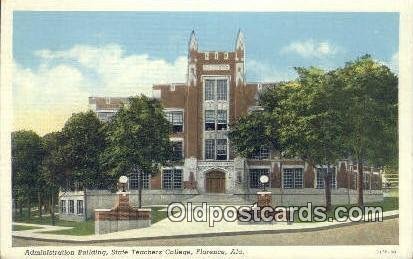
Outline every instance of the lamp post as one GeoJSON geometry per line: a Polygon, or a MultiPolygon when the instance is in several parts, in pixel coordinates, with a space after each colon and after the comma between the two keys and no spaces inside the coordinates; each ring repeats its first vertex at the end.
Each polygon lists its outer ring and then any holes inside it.
{"type": "Polygon", "coordinates": [[[266,191],[265,187],[266,185],[269,181],[269,177],[266,175],[261,175],[260,178],[261,179],[259,179],[263,186],[263,191],[266,191]]]}
{"type": "Polygon", "coordinates": [[[122,188],[122,192],[126,192],[126,190],[125,189],[128,181],[128,177],[126,176],[120,176],[119,181],[120,187],[122,188]]]}

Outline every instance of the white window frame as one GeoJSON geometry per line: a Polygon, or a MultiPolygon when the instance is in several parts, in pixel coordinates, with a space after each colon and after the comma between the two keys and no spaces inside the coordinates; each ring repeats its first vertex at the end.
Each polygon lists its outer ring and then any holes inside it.
{"type": "MultiPolygon", "coordinates": [[[[267,171],[267,176],[271,179],[271,174],[272,174],[271,169],[270,167],[264,166],[253,166],[255,167],[250,167],[248,170],[248,188],[253,189],[258,189],[262,188],[262,184],[259,181],[259,176],[257,180],[258,182],[258,187],[251,187],[251,171],[254,170],[263,170],[267,171]]],[[[270,181],[267,183],[266,188],[271,188],[271,180],[270,181]]],[[[260,176],[262,175],[264,174],[260,174],[260,176]]]]}
{"type": "Polygon", "coordinates": [[[60,200],[60,213],[65,214],[67,214],[68,209],[67,206],[67,201],[65,200],[60,200]]]}
{"type": "Polygon", "coordinates": [[[204,148],[203,149],[204,156],[204,160],[215,160],[215,152],[216,146],[215,148],[216,142],[215,144],[215,139],[204,139],[204,144],[203,142],[204,146],[203,144],[204,148]],[[212,154],[213,158],[207,158],[207,151],[206,149],[207,145],[206,143],[207,141],[211,142],[212,140],[213,145],[212,154]]]}
{"type": "Polygon", "coordinates": [[[271,158],[271,151],[269,147],[261,146],[259,152],[257,154],[253,154],[251,157],[251,159],[260,160],[267,160],[271,158]],[[267,149],[268,150],[268,154],[265,158],[263,155],[263,149],[267,149]]]}
{"type": "Polygon", "coordinates": [[[215,160],[222,161],[227,161],[228,159],[228,139],[226,138],[219,138],[215,139],[215,160]],[[225,159],[218,159],[218,152],[219,150],[221,151],[221,149],[220,149],[218,149],[218,145],[218,141],[222,141],[220,140],[225,140],[225,145],[219,145],[220,146],[225,146],[225,149],[222,149],[223,150],[225,150],[225,159]]]}
{"type": "MultiPolygon", "coordinates": [[[[184,109],[180,108],[166,108],[162,111],[164,111],[166,119],[169,121],[167,113],[181,112],[182,114],[182,131],[178,132],[175,133],[184,133],[185,129],[185,116],[184,109]]],[[[173,125],[172,126],[173,128],[173,125]]]]}
{"type": "Polygon", "coordinates": [[[229,139],[226,137],[217,137],[215,138],[208,138],[204,139],[203,148],[203,154],[204,160],[215,161],[228,161],[229,159],[229,139]],[[218,160],[217,157],[218,155],[217,150],[217,141],[222,139],[222,140],[226,140],[226,159],[224,160],[218,160]],[[213,148],[214,146],[213,153],[213,158],[207,158],[206,153],[207,155],[206,144],[206,140],[213,141],[213,148]]]}
{"type": "Polygon", "coordinates": [[[163,167],[161,171],[162,172],[161,179],[161,189],[164,190],[182,190],[183,188],[183,178],[184,176],[183,167],[163,167]],[[171,170],[172,172],[171,188],[165,188],[164,185],[164,172],[167,170],[171,170]],[[176,187],[175,176],[175,170],[179,170],[181,171],[180,182],[180,188],[176,187]]]}
{"type": "Polygon", "coordinates": [[[79,215],[83,215],[84,213],[84,200],[77,200],[76,203],[76,213],[79,215]],[[83,211],[79,211],[80,207],[82,210],[83,211]],[[79,206],[79,203],[81,203],[81,206],[79,206]]]}
{"type": "Polygon", "coordinates": [[[75,204],[73,199],[69,200],[68,201],[68,214],[75,214],[75,204]],[[73,206],[70,205],[73,203],[73,206]],[[73,208],[73,212],[72,210],[73,208]]]}
{"type": "MultiPolygon", "coordinates": [[[[139,188],[139,171],[138,173],[134,173],[129,175],[129,179],[128,184],[129,190],[138,190],[139,188]],[[135,185],[136,183],[136,187],[135,185]]],[[[142,189],[145,190],[150,190],[151,188],[151,175],[152,174],[143,172],[143,182],[142,189]],[[148,184],[145,184],[146,183],[148,184]]]]}
{"type": "MultiPolygon", "coordinates": [[[[322,177],[323,185],[322,187],[319,187],[318,182],[319,178],[318,177],[318,169],[327,169],[327,166],[317,166],[314,170],[315,180],[314,182],[316,190],[317,189],[324,189],[324,180],[322,177]]],[[[335,166],[330,166],[330,171],[332,167],[333,169],[334,167],[334,178],[331,178],[331,188],[333,189],[337,189],[337,169],[338,171],[337,166],[333,165],[335,166]]]]}
{"type": "Polygon", "coordinates": [[[217,114],[215,110],[210,110],[205,109],[204,112],[204,131],[216,131],[217,129],[217,114]],[[207,130],[206,124],[208,123],[209,124],[214,124],[214,129],[212,130],[207,130]],[[212,114],[212,117],[207,116],[207,112],[208,114],[212,114]],[[208,122],[207,120],[208,118],[208,122]]]}
{"type": "Polygon", "coordinates": [[[304,168],[299,166],[293,167],[294,166],[290,166],[288,167],[283,167],[282,174],[282,185],[283,189],[303,189],[304,187],[304,168]],[[286,188],[285,185],[284,180],[285,182],[285,171],[287,170],[291,170],[292,172],[292,187],[290,187],[286,188]],[[301,185],[302,186],[297,188],[296,186],[295,171],[293,170],[299,170],[297,169],[301,170],[302,180],[301,185]]]}
{"type": "Polygon", "coordinates": [[[223,102],[229,102],[229,98],[231,77],[230,76],[214,75],[209,75],[207,76],[202,76],[203,96],[203,101],[206,102],[218,102],[216,103],[223,102]],[[217,81],[220,80],[224,80],[228,81],[226,83],[227,88],[226,91],[227,93],[226,100],[218,100],[217,97],[217,81]],[[211,100],[206,100],[206,82],[207,80],[211,80],[215,81],[214,85],[213,86],[214,98],[211,100]]]}

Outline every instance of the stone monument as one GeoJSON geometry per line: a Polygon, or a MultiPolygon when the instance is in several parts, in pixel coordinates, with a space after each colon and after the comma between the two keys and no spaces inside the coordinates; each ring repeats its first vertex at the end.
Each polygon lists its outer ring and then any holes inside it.
{"type": "Polygon", "coordinates": [[[126,191],[126,188],[128,180],[127,176],[120,176],[118,185],[119,189],[117,193],[118,197],[115,206],[111,209],[95,209],[95,234],[102,234],[126,230],[147,227],[151,226],[151,209],[145,209],[132,207],[129,202],[129,198],[130,192],[126,191]]]}

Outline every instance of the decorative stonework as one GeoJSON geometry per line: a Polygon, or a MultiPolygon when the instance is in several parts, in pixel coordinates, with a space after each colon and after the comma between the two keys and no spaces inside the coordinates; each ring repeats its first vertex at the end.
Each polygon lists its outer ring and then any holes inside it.
{"type": "Polygon", "coordinates": [[[264,192],[257,192],[257,206],[260,207],[266,207],[271,206],[272,200],[272,193],[270,192],[266,192],[262,191],[264,192]]]}
{"type": "Polygon", "coordinates": [[[203,66],[203,70],[206,71],[229,71],[230,69],[230,65],[228,64],[204,64],[203,66]]]}
{"type": "Polygon", "coordinates": [[[146,227],[150,226],[151,222],[151,209],[140,209],[130,206],[129,199],[129,192],[118,192],[118,199],[116,204],[114,208],[110,209],[95,209],[95,234],[101,234],[114,232],[138,228],[146,227]]]}
{"type": "Polygon", "coordinates": [[[195,177],[193,172],[191,171],[189,176],[189,180],[188,181],[184,181],[184,188],[187,189],[193,190],[196,189],[197,185],[197,182],[195,181],[195,177]]]}

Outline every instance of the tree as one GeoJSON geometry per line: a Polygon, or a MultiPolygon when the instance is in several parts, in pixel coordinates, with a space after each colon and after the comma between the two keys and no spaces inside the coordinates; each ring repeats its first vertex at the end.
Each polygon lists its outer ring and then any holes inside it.
{"type": "MultiPolygon", "coordinates": [[[[41,138],[34,131],[20,131],[12,132],[12,181],[14,197],[20,203],[20,207],[21,209],[24,202],[27,202],[28,215],[29,221],[31,217],[31,213],[32,197],[36,195],[36,191],[40,193],[41,184],[39,180],[40,164],[42,159],[43,151],[41,145],[41,138]]],[[[23,211],[20,209],[20,214],[23,211]]]]}
{"type": "Polygon", "coordinates": [[[315,168],[322,165],[327,165],[327,170],[323,174],[326,199],[326,206],[327,210],[331,210],[331,167],[336,161],[342,157],[343,151],[343,145],[341,137],[344,127],[341,118],[341,111],[340,100],[342,96],[339,88],[332,87],[329,83],[333,76],[320,70],[312,67],[310,68],[296,68],[298,75],[298,79],[281,85],[274,90],[266,93],[272,95],[279,95],[272,97],[267,96],[264,100],[279,99],[278,106],[276,106],[272,103],[265,104],[264,107],[273,107],[273,119],[278,121],[279,125],[278,134],[284,156],[298,157],[306,161],[315,168]],[[284,96],[281,100],[278,96],[284,96]]]}
{"type": "Polygon", "coordinates": [[[61,169],[65,170],[65,174],[67,182],[65,186],[71,188],[75,187],[80,189],[94,187],[99,187],[101,183],[105,181],[105,178],[100,169],[99,158],[105,147],[105,134],[103,124],[97,117],[93,111],[90,111],[73,114],[65,124],[62,130],[61,152],[62,152],[65,159],[65,166],[61,169]]]}
{"type": "Polygon", "coordinates": [[[143,96],[131,97],[128,104],[121,108],[107,126],[107,141],[108,145],[102,157],[102,163],[107,172],[109,177],[114,181],[122,175],[126,174],[139,173],[139,207],[142,207],[142,201],[143,173],[150,174],[156,170],[160,164],[164,164],[171,160],[172,156],[172,148],[169,140],[170,128],[170,124],[166,119],[161,104],[157,100],[143,96]]]}
{"type": "Polygon", "coordinates": [[[44,180],[47,186],[46,194],[49,199],[50,207],[50,212],[53,226],[55,223],[55,203],[57,195],[59,188],[65,186],[66,181],[64,173],[66,164],[64,154],[62,153],[63,139],[61,132],[53,132],[49,133],[42,137],[42,144],[44,152],[44,156],[42,161],[41,172],[41,176],[44,180]]]}
{"type": "Polygon", "coordinates": [[[357,161],[358,173],[358,205],[363,207],[363,166],[367,164],[380,165],[392,164],[397,158],[398,149],[397,144],[397,116],[398,80],[396,76],[391,72],[389,68],[373,60],[370,56],[367,55],[346,64],[344,68],[337,69],[334,73],[335,80],[334,85],[336,86],[341,85],[344,89],[345,97],[342,101],[345,103],[346,109],[342,116],[348,129],[343,133],[343,138],[350,156],[357,161]]]}
{"type": "Polygon", "coordinates": [[[279,145],[276,131],[278,127],[277,121],[273,120],[269,114],[264,111],[256,111],[242,116],[229,128],[231,129],[228,135],[236,153],[243,157],[250,157],[259,151],[261,147],[266,147],[274,151],[279,149],[279,145]]]}

